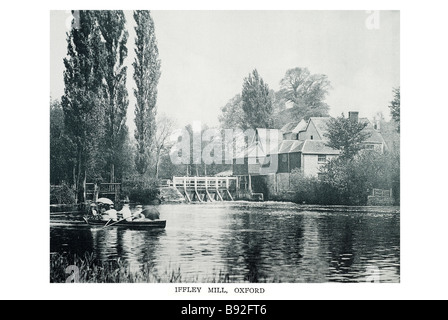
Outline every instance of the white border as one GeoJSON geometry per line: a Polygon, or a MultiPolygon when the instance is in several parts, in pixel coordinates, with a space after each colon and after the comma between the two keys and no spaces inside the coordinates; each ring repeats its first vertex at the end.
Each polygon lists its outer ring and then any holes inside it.
{"type": "Polygon", "coordinates": [[[446,198],[446,171],[444,161],[446,114],[448,107],[446,103],[447,48],[443,46],[446,36],[445,12],[439,2],[431,0],[416,4],[405,1],[315,1],[311,3],[278,1],[246,3],[231,0],[217,5],[209,1],[171,1],[169,5],[164,1],[131,1],[108,3],[106,8],[90,1],[75,1],[15,2],[3,7],[1,60],[5,69],[2,73],[4,93],[2,101],[2,172],[3,226],[0,237],[2,259],[0,265],[0,290],[2,299],[190,299],[443,299],[447,298],[445,273],[447,268],[446,242],[447,210],[440,200],[446,198]],[[401,211],[402,235],[401,284],[390,285],[342,284],[277,284],[262,285],[268,292],[262,296],[242,295],[211,296],[173,295],[174,285],[169,284],[107,285],[49,285],[48,192],[48,148],[49,50],[49,10],[57,9],[64,10],[71,6],[77,9],[261,9],[299,9],[303,10],[320,9],[397,9],[401,10],[401,80],[401,85],[404,104],[402,115],[402,203],[401,211]]]}

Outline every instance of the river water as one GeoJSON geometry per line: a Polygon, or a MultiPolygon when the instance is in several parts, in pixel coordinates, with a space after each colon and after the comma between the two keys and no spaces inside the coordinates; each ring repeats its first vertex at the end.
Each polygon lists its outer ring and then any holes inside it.
{"type": "Polygon", "coordinates": [[[120,258],[128,263],[132,271],[137,271],[143,266],[149,264],[161,275],[180,270],[184,282],[210,282],[225,274],[232,282],[282,282],[286,283],[307,282],[364,282],[373,278],[382,282],[400,283],[400,218],[399,209],[395,207],[368,207],[306,206],[289,203],[261,202],[216,202],[204,204],[165,204],[158,207],[162,219],[167,221],[166,229],[162,231],[149,230],[143,231],[112,227],[104,229],[92,228],[81,224],[65,223],[66,217],[59,217],[57,223],[50,223],[50,252],[82,255],[86,252],[93,253],[96,258],[107,261],[120,258]]]}

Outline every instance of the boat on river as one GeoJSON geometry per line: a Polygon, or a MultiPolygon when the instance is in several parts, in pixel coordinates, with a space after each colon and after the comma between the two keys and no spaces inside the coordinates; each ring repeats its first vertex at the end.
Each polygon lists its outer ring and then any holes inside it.
{"type": "Polygon", "coordinates": [[[98,220],[94,219],[90,219],[87,217],[83,217],[84,220],[88,225],[100,227],[121,227],[133,229],[162,229],[166,227],[166,220],[141,220],[135,221],[120,220],[117,222],[113,222],[107,223],[107,221],[98,220]]]}

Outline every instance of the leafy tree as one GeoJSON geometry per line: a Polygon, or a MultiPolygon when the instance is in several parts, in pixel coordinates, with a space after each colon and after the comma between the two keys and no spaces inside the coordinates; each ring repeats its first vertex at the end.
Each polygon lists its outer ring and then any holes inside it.
{"type": "MultiPolygon", "coordinates": [[[[154,27],[154,23],[149,11],[145,10],[134,11],[134,18],[136,22],[135,33],[136,31],[135,47],[135,52],[136,56],[133,64],[134,72],[134,78],[136,85],[134,92],[136,98],[135,119],[136,128],[134,136],[137,142],[137,151],[135,161],[136,169],[138,173],[142,174],[146,173],[150,164],[151,152],[154,147],[160,156],[159,146],[154,146],[154,141],[156,133],[156,114],[157,86],[160,76],[160,67],[161,63],[158,57],[158,50],[154,27]]],[[[158,163],[158,155],[156,160],[158,163]]]]}
{"type": "Polygon", "coordinates": [[[242,108],[244,112],[244,118],[243,129],[271,128],[273,123],[272,116],[273,108],[268,85],[264,81],[259,75],[258,71],[255,69],[248,77],[244,79],[242,94],[242,108]]]}
{"type": "Polygon", "coordinates": [[[341,151],[340,157],[346,159],[352,159],[363,147],[363,142],[370,137],[370,133],[364,132],[363,131],[367,124],[366,122],[357,122],[345,117],[343,113],[340,117],[331,119],[328,123],[328,131],[323,135],[330,140],[325,145],[341,151]]]}
{"type": "Polygon", "coordinates": [[[76,146],[66,133],[64,121],[64,113],[60,101],[52,100],[50,102],[50,183],[56,185],[62,184],[64,182],[71,184],[75,183],[72,175],[73,169],[75,167],[76,157],[76,146]]]}
{"type": "Polygon", "coordinates": [[[221,108],[221,115],[219,116],[219,120],[221,128],[226,129],[230,129],[243,128],[244,124],[244,112],[242,106],[243,103],[241,94],[236,94],[233,98],[229,100],[225,106],[221,108]]]}
{"type": "MultiPolygon", "coordinates": [[[[115,167],[119,162],[127,137],[126,115],[129,102],[126,81],[127,67],[123,64],[128,52],[126,45],[128,37],[128,33],[125,28],[126,20],[123,11],[117,10],[106,10],[104,11],[95,11],[97,21],[97,25],[101,34],[101,46],[102,50],[101,63],[101,74],[103,78],[102,95],[105,114],[105,139],[104,143],[106,156],[107,165],[110,169],[110,181],[115,183],[115,167]]],[[[123,173],[119,169],[116,176],[120,178],[123,173]]]]}
{"type": "Polygon", "coordinates": [[[324,101],[331,86],[327,76],[322,74],[311,74],[307,68],[297,68],[287,70],[286,74],[280,82],[281,88],[279,94],[288,102],[293,104],[294,113],[297,121],[303,119],[308,119],[311,117],[324,116],[328,116],[329,106],[324,101]]]}
{"type": "Polygon", "coordinates": [[[65,88],[61,103],[64,113],[64,123],[66,133],[74,143],[76,156],[75,165],[73,170],[74,182],[78,197],[83,195],[82,185],[87,179],[87,172],[98,172],[101,160],[100,140],[103,135],[101,130],[102,126],[101,122],[103,118],[99,94],[102,87],[102,79],[100,70],[101,66],[101,38],[97,26],[94,11],[79,11],[77,28],[72,28],[67,35],[67,56],[64,60],[64,80],[65,88]]]}
{"type": "Polygon", "coordinates": [[[337,193],[340,204],[355,205],[366,205],[367,199],[373,188],[388,189],[392,188],[394,193],[398,190],[398,194],[395,194],[397,202],[399,201],[399,160],[392,153],[381,154],[371,150],[363,150],[354,158],[350,159],[339,157],[332,160],[322,168],[322,180],[319,182],[324,185],[327,184],[337,193]]]}
{"type": "Polygon", "coordinates": [[[397,125],[397,131],[400,132],[400,87],[393,89],[394,97],[393,101],[391,101],[389,106],[392,118],[395,122],[397,125]]]}
{"type": "Polygon", "coordinates": [[[155,140],[155,177],[157,180],[159,176],[160,162],[162,154],[166,154],[168,150],[168,146],[169,138],[174,130],[174,121],[166,116],[160,116],[157,122],[157,130],[155,140]]]}

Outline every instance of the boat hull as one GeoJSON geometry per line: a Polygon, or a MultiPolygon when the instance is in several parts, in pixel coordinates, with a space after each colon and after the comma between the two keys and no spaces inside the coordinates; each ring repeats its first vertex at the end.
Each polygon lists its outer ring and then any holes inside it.
{"type": "MultiPolygon", "coordinates": [[[[131,222],[124,220],[109,226],[112,227],[121,227],[135,229],[162,229],[166,227],[166,220],[157,220],[137,221],[133,221],[131,222]]],[[[87,224],[92,226],[103,227],[106,225],[106,221],[101,221],[86,219],[84,219],[87,224]]],[[[115,222],[111,222],[110,224],[114,223],[115,222]]]]}

